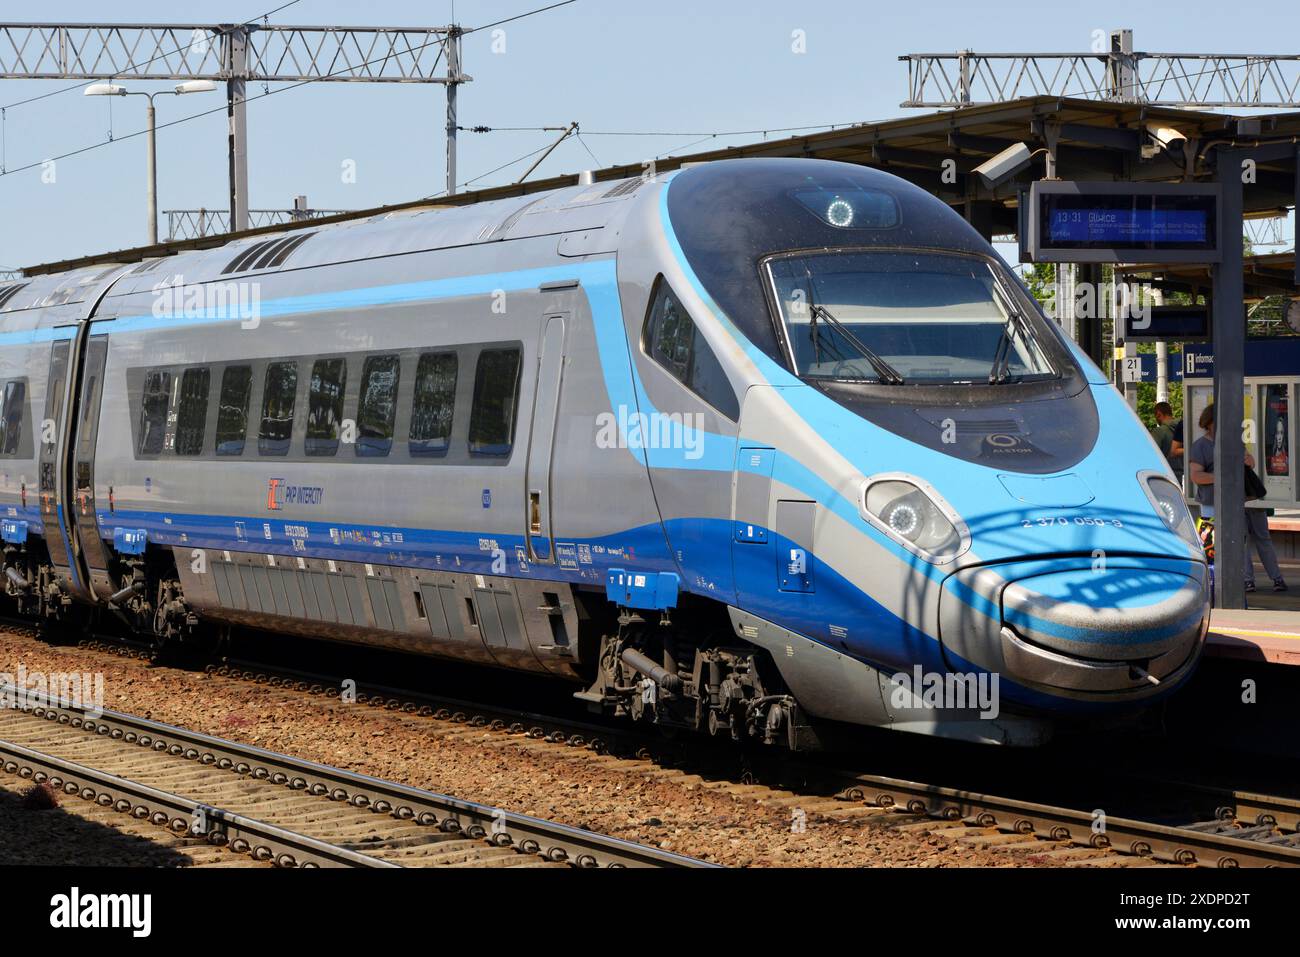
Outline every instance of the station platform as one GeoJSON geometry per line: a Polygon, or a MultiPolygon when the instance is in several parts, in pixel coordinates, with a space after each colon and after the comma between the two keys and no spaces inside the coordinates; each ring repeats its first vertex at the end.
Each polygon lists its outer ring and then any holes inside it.
{"type": "Polygon", "coordinates": [[[1286,611],[1256,608],[1245,610],[1213,610],[1211,617],[1210,631],[1207,638],[1205,654],[1210,657],[1227,658],[1300,666],[1300,611],[1286,611]]]}
{"type": "MultiPolygon", "coordinates": [[[[1278,545],[1279,563],[1290,590],[1283,592],[1273,592],[1270,580],[1251,548],[1249,556],[1253,564],[1258,591],[1247,595],[1247,610],[1216,609],[1212,612],[1210,631],[1205,652],[1206,656],[1292,665],[1300,665],[1300,560],[1283,553],[1278,537],[1274,532],[1274,542],[1278,545]]],[[[1295,523],[1300,530],[1300,519],[1295,523]]]]}
{"type": "Polygon", "coordinates": [[[1271,537],[1281,560],[1300,560],[1300,511],[1277,509],[1268,521],[1271,537]]]}

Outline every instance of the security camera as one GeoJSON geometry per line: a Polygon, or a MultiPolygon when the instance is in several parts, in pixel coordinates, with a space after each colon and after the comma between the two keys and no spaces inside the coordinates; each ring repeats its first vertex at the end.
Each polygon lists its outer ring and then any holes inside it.
{"type": "Polygon", "coordinates": [[[975,168],[974,172],[979,175],[986,187],[992,188],[1006,181],[1028,166],[1032,156],[1031,150],[1024,143],[1016,143],[1000,152],[975,168]]]}
{"type": "Polygon", "coordinates": [[[1161,126],[1155,123],[1149,123],[1146,127],[1146,131],[1151,141],[1148,145],[1143,146],[1141,151],[1144,158],[1150,159],[1162,150],[1171,153],[1181,154],[1187,140],[1186,136],[1176,129],[1171,127],[1161,126]]]}

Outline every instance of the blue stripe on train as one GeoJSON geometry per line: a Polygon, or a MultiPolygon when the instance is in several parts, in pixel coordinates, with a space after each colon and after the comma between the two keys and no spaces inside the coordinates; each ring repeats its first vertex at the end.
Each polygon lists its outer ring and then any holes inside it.
{"type": "MultiPolygon", "coordinates": [[[[658,525],[646,525],[599,538],[556,541],[556,565],[518,562],[524,547],[524,536],[439,530],[382,528],[295,519],[289,520],[117,510],[112,521],[146,530],[152,544],[306,557],[463,573],[570,582],[604,587],[607,571],[617,567],[633,567],[639,571],[675,571],[676,565],[662,554],[663,531],[658,525]],[[493,569],[494,553],[481,545],[488,539],[505,552],[507,565],[503,571],[493,569]],[[303,527],[309,533],[298,548],[283,530],[285,524],[303,527]],[[244,538],[235,529],[242,524],[244,538]]],[[[888,674],[921,665],[926,671],[949,671],[938,639],[897,616],[812,554],[809,558],[814,592],[780,592],[775,548],[769,545],[736,545],[734,552],[736,581],[743,583],[740,598],[728,591],[711,595],[866,663],[888,674]]],[[[704,582],[731,570],[733,558],[730,520],[693,518],[668,521],[669,538],[690,542],[682,561],[704,582]]],[[[1003,675],[1000,679],[1006,700],[1031,707],[1063,707],[1089,713],[1093,706],[1057,698],[1016,684],[1003,675]]],[[[975,673],[983,670],[968,662],[953,660],[952,666],[975,673]]],[[[709,595],[707,583],[694,590],[709,595]]]]}

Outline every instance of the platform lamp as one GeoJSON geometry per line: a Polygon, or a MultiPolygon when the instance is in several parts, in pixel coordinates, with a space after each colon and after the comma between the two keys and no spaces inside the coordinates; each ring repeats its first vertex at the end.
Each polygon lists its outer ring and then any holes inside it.
{"type": "Polygon", "coordinates": [[[148,101],[147,112],[147,126],[148,241],[151,246],[158,244],[157,209],[156,120],[154,97],[158,95],[181,95],[214,91],[217,86],[210,80],[192,80],[176,85],[173,90],[156,91],[151,93],[132,91],[110,82],[92,84],[83,91],[85,96],[124,96],[133,95],[146,97],[148,101]]]}

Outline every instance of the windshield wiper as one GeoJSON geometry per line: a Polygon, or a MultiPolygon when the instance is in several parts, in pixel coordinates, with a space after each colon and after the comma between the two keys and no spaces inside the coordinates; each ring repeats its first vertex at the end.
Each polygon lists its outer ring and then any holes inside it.
{"type": "Polygon", "coordinates": [[[871,364],[881,382],[893,385],[903,384],[904,378],[897,370],[855,336],[828,310],[820,304],[811,305],[810,335],[813,340],[815,350],[820,356],[820,341],[817,329],[817,322],[819,317],[828,323],[855,349],[871,364]]]}
{"type": "Polygon", "coordinates": [[[988,380],[990,385],[1001,384],[1011,379],[1010,366],[1012,342],[1017,334],[1028,343],[1029,339],[1021,312],[1014,302],[1002,289],[1001,284],[994,284],[993,289],[1008,315],[1008,320],[1004,325],[998,342],[988,380]]]}

